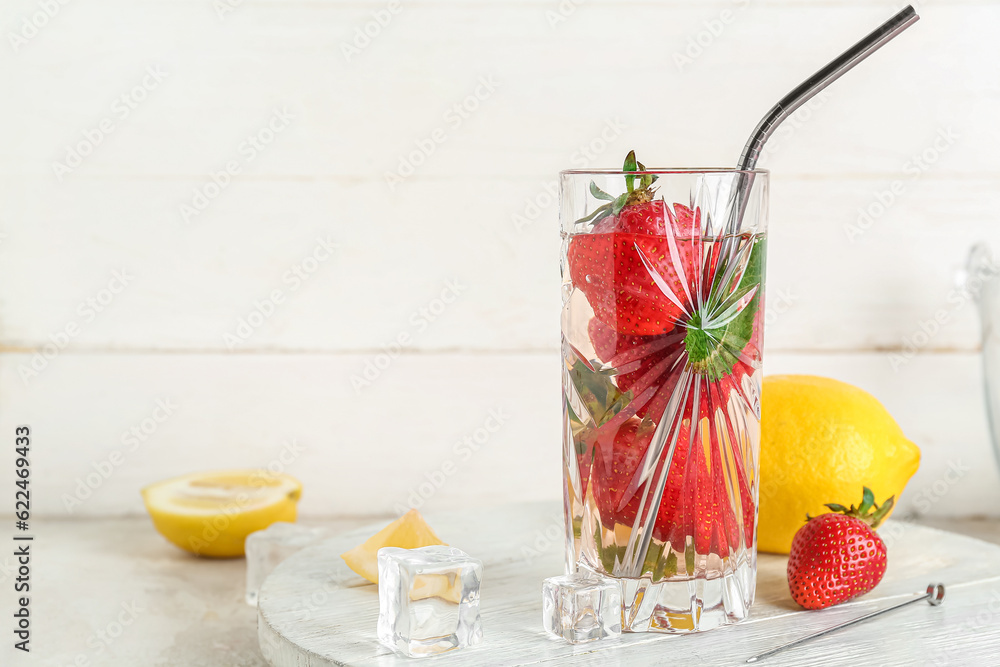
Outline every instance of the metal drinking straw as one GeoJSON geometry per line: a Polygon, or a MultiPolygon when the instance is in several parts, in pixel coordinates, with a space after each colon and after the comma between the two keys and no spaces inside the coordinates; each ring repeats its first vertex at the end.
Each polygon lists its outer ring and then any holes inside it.
{"type": "Polygon", "coordinates": [[[944,584],[936,583],[930,583],[927,588],[925,593],[919,596],[887,608],[875,611],[852,620],[802,638],[749,658],[745,663],[754,663],[760,660],[785,650],[839,630],[862,622],[872,618],[927,599],[929,605],[936,606],[941,605],[945,592],[944,584]]]}
{"type": "MultiPolygon", "coordinates": [[[[918,16],[912,6],[908,6],[898,13],[807,79],[775,104],[767,114],[761,119],[748,140],[738,163],[739,174],[729,232],[734,235],[739,229],[749,197],[754,175],[753,170],[764,144],[773,133],[778,125],[814,96],[918,20],[918,16]]],[[[746,663],[753,663],[792,647],[916,602],[926,600],[932,605],[940,605],[944,595],[944,585],[931,583],[923,595],[888,608],[873,612],[823,631],[799,639],[748,659],[746,663]]]]}
{"type": "MultiPolygon", "coordinates": [[[[729,274],[721,267],[732,264],[739,243],[737,238],[753,183],[755,166],[763,146],[779,124],[810,99],[919,19],[912,6],[908,6],[814,74],[780,100],[761,120],[748,140],[737,167],[736,184],[733,191],[725,235],[722,239],[720,269],[716,274],[716,281],[729,274]]],[[[630,543],[626,553],[626,561],[631,557],[630,574],[636,577],[640,575],[648,548],[654,522],[651,517],[646,523],[643,533],[630,543]]],[[[668,436],[666,416],[676,408],[668,405],[650,446],[661,452],[668,436]]],[[[666,471],[661,476],[655,501],[649,507],[654,508],[658,505],[666,480],[666,471]]],[[[676,439],[676,434],[666,457],[668,468],[673,455],[676,439]]]]}
{"type": "Polygon", "coordinates": [[[918,16],[911,5],[902,10],[804,81],[775,104],[757,125],[746,144],[737,166],[740,171],[734,196],[735,200],[729,223],[728,234],[736,234],[740,228],[754,178],[753,171],[765,143],[780,123],[813,97],[918,20],[918,16]]]}

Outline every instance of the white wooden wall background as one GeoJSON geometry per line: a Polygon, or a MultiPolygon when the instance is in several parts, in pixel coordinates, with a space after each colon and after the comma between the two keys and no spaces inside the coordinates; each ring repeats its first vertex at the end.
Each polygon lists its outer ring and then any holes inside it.
{"type": "MultiPolygon", "coordinates": [[[[27,421],[35,427],[36,510],[58,517],[141,513],[140,485],[192,470],[269,464],[301,477],[307,488],[301,509],[310,514],[377,514],[395,511],[428,478],[440,482],[425,504],[434,508],[558,497],[558,214],[549,190],[562,167],[615,166],[630,147],[656,165],[732,165],[749,131],[773,101],[899,7],[892,2],[474,0],[378,2],[215,0],[6,0],[0,49],[0,128],[0,435],[27,421]],[[422,147],[412,174],[391,186],[386,177],[422,147]],[[502,416],[496,433],[481,432],[493,410],[502,416]],[[464,436],[480,437],[481,448],[455,447],[464,436]],[[353,42],[366,27],[376,36],[353,42]]],[[[954,283],[971,243],[984,238],[1000,248],[999,2],[921,2],[922,21],[785,125],[762,164],[772,170],[767,371],[821,373],[858,384],[881,398],[924,452],[924,464],[902,502],[909,512],[943,515],[998,514],[1000,492],[983,413],[975,309],[954,283]]]]}

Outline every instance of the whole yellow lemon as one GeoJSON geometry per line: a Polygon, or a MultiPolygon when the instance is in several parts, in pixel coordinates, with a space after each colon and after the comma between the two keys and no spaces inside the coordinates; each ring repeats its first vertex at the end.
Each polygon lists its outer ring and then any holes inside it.
{"type": "Polygon", "coordinates": [[[758,527],[758,549],[774,553],[788,553],[794,536],[809,514],[813,516],[829,512],[826,503],[837,503],[847,506],[860,503],[864,485],[872,489],[879,505],[893,495],[898,500],[907,482],[919,467],[920,449],[904,436],[899,426],[877,399],[861,389],[833,379],[806,375],[766,376],[763,381],[761,411],[760,495],[758,527]]]}

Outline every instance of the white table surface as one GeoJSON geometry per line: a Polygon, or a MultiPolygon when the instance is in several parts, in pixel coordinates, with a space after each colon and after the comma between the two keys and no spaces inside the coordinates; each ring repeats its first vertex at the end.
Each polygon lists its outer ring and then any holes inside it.
{"type": "MultiPolygon", "coordinates": [[[[256,610],[243,602],[245,567],[243,559],[216,561],[196,558],[176,549],[155,532],[147,517],[109,520],[35,520],[32,605],[32,654],[15,651],[8,640],[0,644],[0,666],[67,667],[74,664],[113,667],[265,667],[257,645],[256,610]],[[110,637],[127,606],[135,604],[135,616],[116,638],[110,637]],[[100,640],[98,632],[110,639],[110,644],[100,640]]],[[[992,649],[993,638],[973,614],[967,617],[968,629],[960,637],[945,638],[960,649],[944,664],[963,665],[985,641],[998,656],[1000,649],[992,649]]],[[[1000,522],[984,520],[938,520],[933,525],[967,533],[1000,544],[1000,522]]],[[[8,620],[13,612],[12,557],[4,551],[0,560],[0,616],[8,620]]],[[[307,523],[328,526],[335,531],[350,530],[374,521],[370,519],[314,519],[307,523]]],[[[959,611],[950,603],[959,598],[959,588],[941,609],[953,617],[959,611]]],[[[868,646],[878,645],[881,640],[874,632],[868,639],[868,646]]],[[[860,665],[845,658],[827,663],[860,665]]],[[[985,624],[1000,624],[994,613],[985,624]]]]}
{"type": "MultiPolygon", "coordinates": [[[[619,639],[573,646],[547,637],[541,627],[541,581],[562,571],[561,514],[557,505],[521,504],[480,511],[451,512],[427,517],[443,540],[483,559],[486,570],[481,594],[484,640],[481,645],[436,657],[433,663],[442,667],[473,665],[480,667],[512,667],[526,665],[667,665],[688,664],[741,665],[748,657],[807,634],[911,598],[933,581],[947,585],[946,603],[939,607],[921,604],[768,659],[764,664],[775,667],[835,665],[999,664],[1000,648],[1000,546],[923,526],[889,522],[881,531],[889,549],[889,567],[879,587],[864,597],[818,613],[801,610],[790,598],[785,577],[785,557],[760,555],[756,600],[749,619],[738,625],[695,635],[625,634],[619,639]]],[[[374,635],[379,606],[377,588],[348,570],[338,555],[368,536],[364,528],[300,552],[279,566],[261,587],[258,628],[263,655],[275,667],[400,667],[414,663],[381,646],[374,635]]]]}

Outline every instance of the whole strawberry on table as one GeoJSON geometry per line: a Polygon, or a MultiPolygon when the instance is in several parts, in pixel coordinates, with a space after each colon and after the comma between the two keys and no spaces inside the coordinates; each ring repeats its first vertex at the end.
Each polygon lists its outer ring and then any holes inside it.
{"type": "Polygon", "coordinates": [[[821,609],[847,601],[874,589],[884,576],[887,565],[887,550],[883,541],[875,532],[893,507],[895,497],[891,497],[880,506],[875,503],[873,492],[865,486],[861,505],[856,508],[852,505],[848,508],[838,504],[826,504],[833,512],[809,518],[793,539],[787,570],[789,587],[793,599],[806,609],[821,609]]]}
{"type": "Polygon", "coordinates": [[[762,235],[743,233],[723,241],[724,219],[712,220],[712,212],[696,202],[670,204],[657,194],[657,174],[648,173],[631,151],[624,164],[626,191],[615,196],[590,183],[590,195],[604,203],[576,223],[581,231],[569,237],[565,268],[573,288],[583,295],[593,314],[579,340],[565,340],[569,425],[576,448],[579,482],[575,503],[590,504],[605,530],[593,536],[603,569],[615,575],[623,566],[630,531],[654,523],[642,570],[655,579],[693,573],[697,557],[741,555],[754,541],[755,517],[753,439],[759,415],[759,384],[765,240],[762,235]],[[658,449],[653,446],[658,427],[662,422],[669,433],[658,449]]]}

